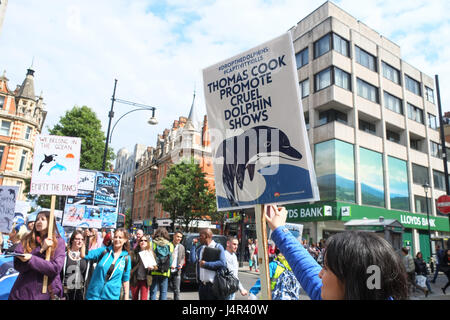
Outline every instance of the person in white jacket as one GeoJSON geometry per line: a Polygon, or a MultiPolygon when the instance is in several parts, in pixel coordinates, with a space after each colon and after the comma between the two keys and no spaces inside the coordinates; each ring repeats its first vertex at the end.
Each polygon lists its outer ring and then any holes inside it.
{"type": "MultiPolygon", "coordinates": [[[[225,252],[225,256],[227,264],[227,268],[231,271],[236,278],[239,279],[238,272],[239,265],[237,260],[236,251],[237,251],[239,242],[238,239],[232,236],[229,236],[227,240],[227,246],[225,252]]],[[[249,293],[247,291],[243,286],[242,284],[239,280],[239,290],[241,294],[241,295],[245,296],[249,293]]],[[[232,293],[231,295],[226,298],[226,300],[234,300],[235,298],[235,293],[232,293]]]]}

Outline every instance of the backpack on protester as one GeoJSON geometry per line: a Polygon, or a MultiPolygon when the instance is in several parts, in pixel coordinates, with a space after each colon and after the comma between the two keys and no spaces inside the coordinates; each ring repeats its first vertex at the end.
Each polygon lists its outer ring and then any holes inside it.
{"type": "Polygon", "coordinates": [[[163,245],[159,245],[155,243],[154,254],[155,252],[155,258],[157,265],[158,269],[155,271],[162,273],[166,273],[169,269],[171,265],[172,253],[170,252],[170,248],[169,244],[163,245]]]}
{"type": "Polygon", "coordinates": [[[283,264],[278,261],[276,261],[278,265],[285,269],[278,278],[274,288],[272,292],[272,300],[300,300],[300,284],[292,271],[286,268],[283,264]]]}
{"type": "Polygon", "coordinates": [[[239,281],[234,275],[228,268],[222,268],[216,271],[212,289],[216,297],[220,297],[222,300],[239,290],[239,281]]]}

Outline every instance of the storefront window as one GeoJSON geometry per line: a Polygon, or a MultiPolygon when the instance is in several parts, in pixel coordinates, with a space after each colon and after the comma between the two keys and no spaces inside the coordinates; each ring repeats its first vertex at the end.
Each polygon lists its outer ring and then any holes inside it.
{"type": "Polygon", "coordinates": [[[361,185],[361,194],[362,204],[384,207],[385,206],[384,193],[384,184],[383,169],[382,154],[360,147],[360,164],[359,168],[361,185]]]}
{"type": "Polygon", "coordinates": [[[406,162],[392,157],[388,157],[388,168],[390,196],[390,200],[391,208],[394,209],[409,211],[410,209],[409,202],[408,181],[407,166],[406,162]]]}
{"type": "Polygon", "coordinates": [[[334,200],[351,202],[355,202],[354,161],[354,154],[353,145],[337,140],[329,140],[315,145],[315,167],[321,200],[334,200]]]}

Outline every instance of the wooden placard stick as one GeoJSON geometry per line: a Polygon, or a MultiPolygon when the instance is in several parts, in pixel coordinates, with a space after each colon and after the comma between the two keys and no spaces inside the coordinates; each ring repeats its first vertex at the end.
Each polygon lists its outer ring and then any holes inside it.
{"type": "MultiPolygon", "coordinates": [[[[52,195],[51,198],[51,202],[50,215],[48,223],[48,229],[47,238],[52,238],[53,236],[53,229],[54,213],[55,207],[56,195],[52,195]]],[[[48,276],[44,274],[42,293],[47,293],[48,281],[48,276]]],[[[46,261],[50,261],[52,247],[49,247],[46,251],[46,261]]],[[[43,242],[46,239],[42,239],[43,242]]]]}
{"type": "Polygon", "coordinates": [[[265,205],[255,205],[255,218],[257,234],[258,244],[258,262],[260,270],[261,292],[261,300],[271,300],[271,291],[270,280],[269,263],[268,246],[267,229],[265,215],[265,205]]]}

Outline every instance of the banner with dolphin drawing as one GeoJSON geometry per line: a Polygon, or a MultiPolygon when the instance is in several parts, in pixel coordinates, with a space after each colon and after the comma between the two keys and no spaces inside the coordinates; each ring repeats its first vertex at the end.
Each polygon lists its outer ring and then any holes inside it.
{"type": "Polygon", "coordinates": [[[319,193],[303,113],[292,39],[289,32],[281,36],[236,56],[216,64],[203,70],[203,83],[214,164],[217,205],[219,211],[232,210],[252,207],[257,204],[266,204],[275,203],[282,204],[315,201],[319,200],[319,193]]]}
{"type": "Polygon", "coordinates": [[[38,135],[35,142],[33,163],[30,190],[30,194],[41,195],[77,195],[77,187],[80,158],[81,144],[81,138],[75,137],[56,136],[48,135],[38,135]]]}
{"type": "Polygon", "coordinates": [[[120,191],[121,174],[117,173],[87,170],[88,169],[80,169],[78,184],[78,193],[74,196],[67,196],[62,225],[66,226],[88,228],[115,228],[117,220],[120,191]]]}

